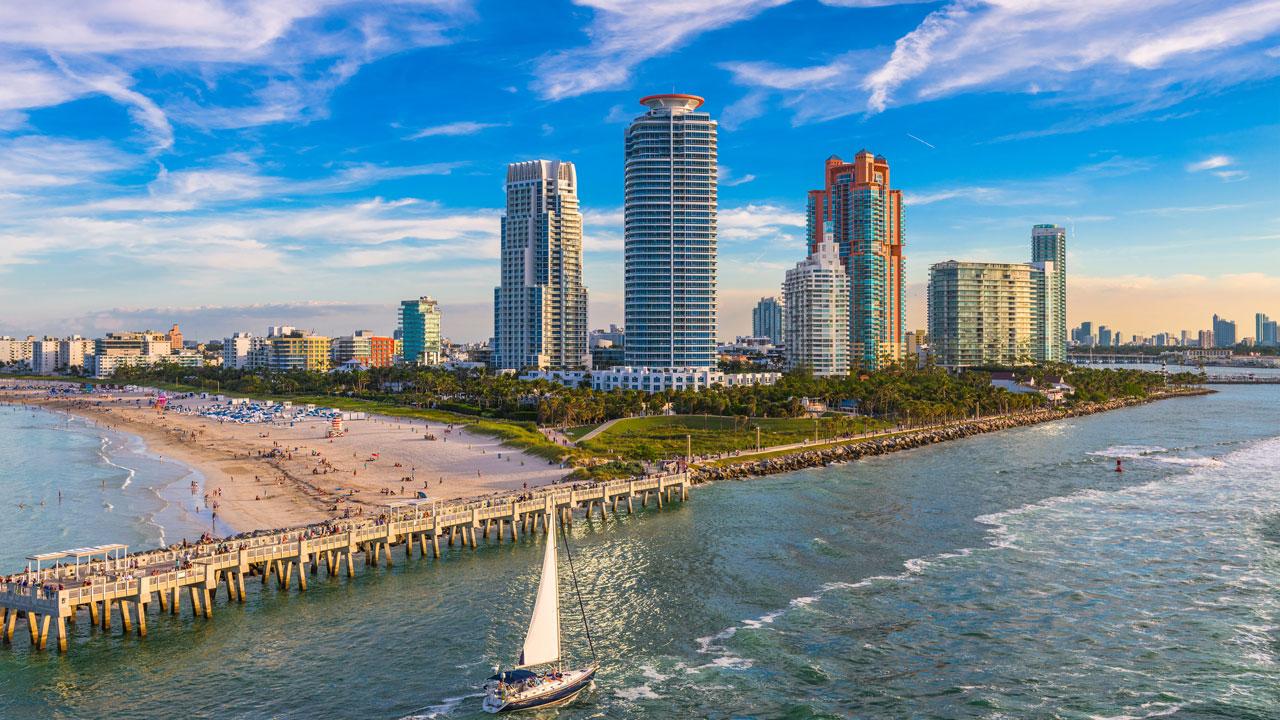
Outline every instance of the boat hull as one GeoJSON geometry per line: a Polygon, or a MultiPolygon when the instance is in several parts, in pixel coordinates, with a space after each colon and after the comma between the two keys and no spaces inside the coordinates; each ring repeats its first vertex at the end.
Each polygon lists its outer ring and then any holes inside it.
{"type": "Polygon", "coordinates": [[[592,683],[598,668],[593,666],[579,671],[581,676],[573,677],[574,673],[565,673],[571,676],[571,680],[558,687],[550,687],[542,693],[519,694],[500,704],[487,697],[483,707],[487,712],[495,714],[554,706],[570,702],[592,683]]]}

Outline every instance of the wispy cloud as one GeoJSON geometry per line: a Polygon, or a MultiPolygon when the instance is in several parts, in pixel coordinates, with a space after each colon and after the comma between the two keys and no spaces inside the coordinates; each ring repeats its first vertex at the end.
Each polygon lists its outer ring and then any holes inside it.
{"type": "Polygon", "coordinates": [[[750,173],[740,176],[735,175],[730,167],[722,164],[718,166],[717,170],[719,186],[733,187],[743,185],[752,182],[756,179],[756,175],[750,173]]]}
{"type": "Polygon", "coordinates": [[[1248,178],[1248,174],[1244,170],[1229,167],[1236,164],[1234,159],[1226,155],[1214,155],[1186,165],[1187,172],[1194,173],[1212,170],[1212,174],[1224,182],[1238,182],[1248,178]]]}
{"type": "Polygon", "coordinates": [[[427,137],[446,136],[463,136],[476,134],[487,129],[505,126],[505,123],[495,123],[471,121],[458,121],[449,123],[423,128],[409,135],[406,139],[415,140],[427,137]]]}
{"type": "Polygon", "coordinates": [[[632,2],[628,0],[575,0],[576,4],[593,9],[594,17],[586,31],[592,42],[586,47],[556,52],[543,57],[536,66],[534,88],[543,97],[556,100],[624,86],[629,82],[633,68],[648,59],[671,52],[700,35],[753,17],[769,8],[784,4],[789,0],[652,0],[648,2],[632,2]]]}
{"type": "MultiPolygon", "coordinates": [[[[855,113],[879,113],[892,106],[923,102],[967,92],[1012,91],[1043,96],[1046,103],[1080,103],[1098,107],[1141,108],[1139,115],[1166,108],[1192,95],[1255,78],[1275,76],[1280,70],[1257,45],[1280,33],[1280,4],[1272,0],[1254,0],[1225,7],[1217,3],[1152,0],[1138,4],[1104,0],[1044,0],[1032,3],[955,0],[929,14],[915,29],[898,39],[888,57],[864,51],[841,53],[820,64],[792,68],[755,61],[723,63],[739,85],[780,95],[786,105],[795,109],[797,122],[821,121],[855,113]]],[[[1120,114],[1106,121],[1121,122],[1136,116],[1120,114]]],[[[1075,131],[1065,124],[1055,132],[1075,131]]]]}
{"type": "Polygon", "coordinates": [[[1225,167],[1232,164],[1232,159],[1225,155],[1214,155],[1197,162],[1189,163],[1186,167],[1187,172],[1196,172],[1225,167]]]}
{"type": "Polygon", "coordinates": [[[73,207],[75,211],[175,213],[264,199],[277,200],[342,193],[394,179],[449,174],[466,163],[447,162],[402,166],[390,166],[367,163],[336,164],[330,173],[300,180],[265,174],[251,157],[240,153],[233,153],[215,159],[208,166],[174,171],[161,166],[156,178],[146,185],[145,193],[127,193],[73,207]]]}
{"type": "Polygon", "coordinates": [[[449,31],[472,16],[465,0],[432,0],[358,8],[341,0],[277,3],[244,3],[233,0],[190,0],[178,6],[155,7],[125,0],[82,3],[69,0],[50,0],[38,3],[0,3],[0,111],[21,111],[57,105],[90,94],[102,94],[120,103],[146,132],[154,151],[173,146],[175,121],[206,128],[235,128],[325,115],[327,96],[369,62],[404,49],[446,44],[449,31]],[[157,72],[186,75],[190,80],[163,88],[143,87],[138,78],[157,72]],[[255,87],[248,95],[230,90],[255,87]]]}

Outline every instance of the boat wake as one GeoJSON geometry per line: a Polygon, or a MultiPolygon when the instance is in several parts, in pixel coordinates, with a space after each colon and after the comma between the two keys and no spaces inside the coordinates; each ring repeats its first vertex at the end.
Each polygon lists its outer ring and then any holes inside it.
{"type": "Polygon", "coordinates": [[[485,697],[483,693],[472,693],[465,695],[443,699],[439,704],[426,707],[400,719],[403,720],[430,720],[447,716],[455,710],[465,701],[472,699],[485,697]]]}

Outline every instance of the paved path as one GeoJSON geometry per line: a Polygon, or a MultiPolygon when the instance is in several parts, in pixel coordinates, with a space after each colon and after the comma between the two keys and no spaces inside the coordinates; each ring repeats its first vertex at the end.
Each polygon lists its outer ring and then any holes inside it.
{"type": "Polygon", "coordinates": [[[587,433],[574,442],[575,445],[579,445],[596,437],[620,421],[631,419],[628,417],[624,418],[619,418],[608,421],[587,433]]]}

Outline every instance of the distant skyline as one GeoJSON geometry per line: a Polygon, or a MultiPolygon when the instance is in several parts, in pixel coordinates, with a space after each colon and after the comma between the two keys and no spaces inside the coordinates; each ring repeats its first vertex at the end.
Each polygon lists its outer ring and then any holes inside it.
{"type": "Polygon", "coordinates": [[[821,184],[821,162],[830,154],[851,158],[861,147],[886,156],[905,195],[906,330],[925,327],[924,290],[930,264],[946,260],[1022,262],[1036,222],[1068,227],[1068,323],[1090,320],[1132,334],[1207,330],[1213,313],[1233,320],[1250,337],[1254,312],[1280,315],[1280,11],[1275,2],[1154,1],[1128,4],[1056,0],[1027,5],[876,0],[690,0],[641,3],[432,0],[388,6],[336,1],[289,5],[191,1],[171,15],[123,1],[0,8],[0,334],[87,333],[181,324],[188,337],[205,339],[284,323],[339,335],[361,327],[390,333],[399,301],[429,294],[441,301],[445,334],[457,340],[485,340],[491,331],[506,164],[536,158],[573,161],[579,177],[591,327],[622,322],[622,139],[643,95],[674,90],[700,94],[720,127],[720,336],[749,335],[752,307],[761,296],[779,295],[784,272],[804,257],[805,192],[821,184]]]}

